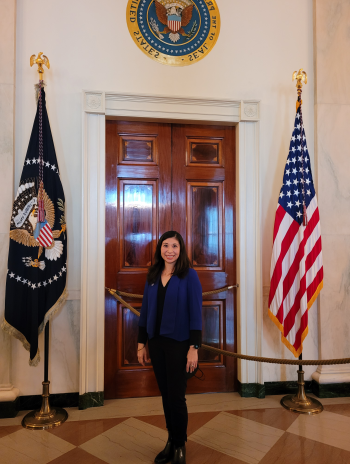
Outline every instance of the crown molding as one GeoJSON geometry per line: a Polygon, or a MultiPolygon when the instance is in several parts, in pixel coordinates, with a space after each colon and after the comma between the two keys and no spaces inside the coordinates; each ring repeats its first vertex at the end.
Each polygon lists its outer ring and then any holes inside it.
{"type": "Polygon", "coordinates": [[[106,116],[122,118],[133,118],[137,119],[144,118],[158,120],[176,120],[196,122],[220,122],[226,124],[233,124],[245,121],[252,121],[256,122],[260,120],[260,100],[238,100],[216,99],[208,99],[193,97],[189,98],[182,96],[169,96],[127,93],[107,92],[92,90],[85,90],[83,93],[83,105],[85,113],[105,114],[106,116]]]}

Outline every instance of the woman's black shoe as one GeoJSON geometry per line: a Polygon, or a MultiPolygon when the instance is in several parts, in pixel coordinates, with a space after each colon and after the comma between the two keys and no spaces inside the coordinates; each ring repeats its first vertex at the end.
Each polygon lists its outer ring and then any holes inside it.
{"type": "Polygon", "coordinates": [[[164,449],[157,455],[154,461],[155,464],[165,464],[169,462],[172,458],[174,454],[174,446],[173,442],[171,438],[168,438],[168,440],[166,444],[164,449]]]}
{"type": "Polygon", "coordinates": [[[180,446],[182,447],[175,447],[173,458],[171,461],[171,464],[186,464],[186,450],[185,446],[180,446]]]}

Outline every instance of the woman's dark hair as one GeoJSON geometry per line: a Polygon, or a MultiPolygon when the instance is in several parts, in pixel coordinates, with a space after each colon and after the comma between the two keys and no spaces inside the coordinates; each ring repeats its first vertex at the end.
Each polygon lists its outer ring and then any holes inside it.
{"type": "Polygon", "coordinates": [[[185,277],[188,272],[189,268],[192,267],[191,263],[187,255],[186,249],[184,241],[182,237],[178,232],[174,231],[168,231],[162,235],[158,242],[155,253],[154,258],[154,264],[150,267],[148,271],[147,280],[149,284],[155,283],[165,266],[164,261],[161,255],[161,249],[163,242],[167,239],[171,238],[175,238],[179,242],[180,246],[180,252],[179,257],[176,262],[173,274],[181,278],[185,277]]]}

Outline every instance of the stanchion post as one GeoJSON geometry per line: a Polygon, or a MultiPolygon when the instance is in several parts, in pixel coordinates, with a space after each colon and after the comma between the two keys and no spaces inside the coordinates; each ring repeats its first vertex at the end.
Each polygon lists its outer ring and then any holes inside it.
{"type": "Polygon", "coordinates": [[[65,409],[59,408],[52,409],[50,406],[49,397],[50,396],[49,389],[50,383],[48,379],[49,349],[49,321],[48,321],[45,328],[45,337],[44,360],[44,380],[42,383],[43,387],[42,394],[42,404],[40,410],[34,410],[29,413],[23,418],[22,423],[23,427],[34,430],[44,430],[59,426],[67,420],[68,414],[65,409]]]}
{"type": "MultiPolygon", "coordinates": [[[[317,400],[311,397],[306,396],[305,389],[304,372],[301,365],[299,365],[298,376],[298,390],[297,394],[293,395],[294,394],[287,395],[281,399],[280,404],[286,409],[292,412],[311,415],[319,414],[323,411],[323,407],[321,403],[317,400]]],[[[298,360],[302,360],[302,355],[301,353],[298,360]]]]}

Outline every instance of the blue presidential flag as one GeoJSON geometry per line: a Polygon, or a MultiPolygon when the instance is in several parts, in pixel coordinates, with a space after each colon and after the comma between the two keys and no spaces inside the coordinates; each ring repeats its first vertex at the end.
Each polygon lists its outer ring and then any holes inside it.
{"type": "Polygon", "coordinates": [[[19,186],[14,202],[10,222],[10,237],[4,319],[2,323],[2,329],[17,338],[30,353],[29,365],[36,366],[39,362],[38,337],[53,314],[62,307],[66,299],[67,249],[67,235],[65,215],[65,200],[52,136],[46,108],[44,87],[41,81],[38,86],[38,106],[19,186]]]}

